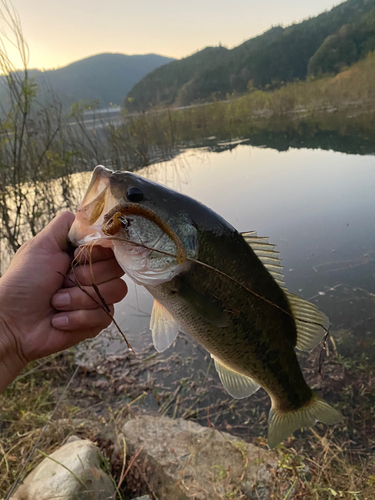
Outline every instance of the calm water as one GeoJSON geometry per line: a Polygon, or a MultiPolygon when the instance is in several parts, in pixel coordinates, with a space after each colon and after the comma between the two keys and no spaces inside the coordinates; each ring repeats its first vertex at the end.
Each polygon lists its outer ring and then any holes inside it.
{"type": "MultiPolygon", "coordinates": [[[[268,236],[271,243],[276,244],[284,265],[286,284],[290,291],[316,303],[332,320],[331,333],[335,343],[330,345],[339,357],[329,358],[324,367],[325,379],[321,380],[318,373],[318,355],[300,356],[304,373],[309,385],[318,389],[330,403],[338,403],[345,414],[356,412],[357,405],[349,397],[347,378],[352,382],[353,376],[344,371],[343,358],[348,359],[356,368],[365,360],[369,367],[375,364],[375,157],[351,155],[316,149],[290,149],[284,153],[271,149],[238,144],[235,148],[218,153],[192,148],[170,162],[153,165],[140,171],[140,175],[161,183],[199,200],[215,210],[240,231],[256,230],[259,236],[268,236]]],[[[251,397],[236,401],[230,398],[221,385],[209,355],[185,334],[181,334],[174,344],[166,351],[153,357],[154,349],[150,346],[151,334],[148,328],[153,299],[143,287],[137,287],[128,279],[129,293],[122,303],[117,306],[116,318],[140,358],[153,358],[132,383],[140,395],[144,389],[147,395],[143,401],[147,408],[171,416],[191,418],[207,426],[208,412],[214,425],[249,439],[266,434],[269,397],[261,390],[251,397]]],[[[124,343],[116,333],[110,341],[106,335],[94,340],[87,354],[101,353],[120,354],[125,351],[124,343]]],[[[122,377],[125,369],[129,378],[140,365],[124,359],[112,381],[122,377]]],[[[116,400],[118,405],[126,405],[126,393],[119,392],[116,400]]],[[[353,438],[357,435],[356,422],[345,427],[353,438]]],[[[370,413],[366,413],[369,426],[373,426],[370,413]]],[[[367,442],[360,445],[373,446],[367,442]]]]}
{"type": "MultiPolygon", "coordinates": [[[[323,303],[325,312],[334,320],[325,296],[330,289],[344,284],[353,288],[362,288],[375,294],[375,157],[351,155],[329,151],[301,149],[292,149],[281,153],[271,149],[239,145],[230,151],[215,153],[202,150],[189,150],[171,162],[153,165],[140,171],[140,175],[161,183],[199,200],[220,214],[239,231],[257,230],[259,236],[268,236],[271,243],[276,244],[283,262],[286,282],[289,290],[307,299],[315,297],[316,301],[323,303]]],[[[147,330],[153,298],[141,287],[137,287],[128,279],[129,294],[117,308],[117,316],[133,345],[137,349],[150,341],[150,334],[147,330]]],[[[115,341],[108,349],[116,351],[119,347],[115,341]]]]}

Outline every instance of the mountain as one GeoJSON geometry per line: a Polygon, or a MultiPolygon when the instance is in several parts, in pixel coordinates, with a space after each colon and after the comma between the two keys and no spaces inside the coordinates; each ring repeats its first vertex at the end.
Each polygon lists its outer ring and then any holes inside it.
{"type": "MultiPolygon", "coordinates": [[[[189,85],[194,75],[198,76],[202,71],[202,69],[214,71],[216,67],[220,64],[220,60],[229,52],[225,47],[208,47],[192,55],[181,60],[176,60],[165,66],[164,71],[160,71],[154,70],[139,82],[135,86],[127,96],[130,106],[133,97],[136,101],[133,103],[136,109],[141,109],[137,104],[146,103],[152,105],[162,103],[173,104],[178,98],[178,92],[189,95],[189,85]]],[[[205,97],[207,92],[203,92],[202,97],[205,97]]],[[[215,81],[209,83],[215,85],[215,81]]],[[[181,100],[186,102],[186,98],[181,100]]]]}
{"type": "Polygon", "coordinates": [[[327,37],[323,43],[311,58],[308,65],[308,74],[317,76],[328,73],[337,73],[342,70],[344,66],[349,66],[366,56],[371,51],[375,51],[375,8],[362,17],[361,21],[351,24],[345,24],[334,34],[327,37]]]}
{"type": "MultiPolygon", "coordinates": [[[[228,94],[245,92],[249,89],[258,88],[276,88],[286,82],[306,78],[309,72],[313,74],[322,67],[319,51],[326,45],[323,60],[328,51],[335,53],[336,48],[329,37],[336,36],[342,30],[347,33],[345,26],[353,26],[355,32],[362,30],[368,34],[363,41],[363,46],[357,55],[348,56],[349,61],[354,61],[374,45],[369,32],[375,35],[371,20],[375,6],[375,0],[348,0],[326,12],[285,28],[280,26],[274,27],[259,36],[253,38],[230,50],[220,47],[209,47],[187,58],[175,61],[148,74],[133,87],[124,100],[124,106],[129,110],[144,110],[157,105],[170,106],[183,106],[216,98],[222,99],[228,94]]],[[[324,71],[336,71],[335,66],[327,69],[323,64],[324,71]]],[[[336,66],[341,67],[347,63],[343,61],[336,66]]],[[[346,39],[348,47],[350,40],[346,39]]]]}
{"type": "MultiPolygon", "coordinates": [[[[42,71],[38,70],[30,70],[30,74],[39,87],[46,90],[52,89],[66,108],[74,102],[82,100],[98,100],[101,107],[108,106],[112,104],[120,104],[127,93],[138,81],[151,71],[174,60],[174,59],[154,54],[138,55],[131,56],[117,53],[102,53],[74,62],[64,67],[53,70],[42,71]]],[[[4,104],[7,100],[6,86],[2,84],[0,88],[0,103],[4,104]]],[[[2,83],[6,82],[5,77],[1,77],[2,83]]]]}

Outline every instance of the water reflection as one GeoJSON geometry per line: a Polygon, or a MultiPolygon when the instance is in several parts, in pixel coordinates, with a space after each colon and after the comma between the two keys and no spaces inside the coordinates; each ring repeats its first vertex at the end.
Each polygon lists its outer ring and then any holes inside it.
{"type": "MultiPolygon", "coordinates": [[[[240,231],[257,230],[259,235],[269,237],[271,242],[276,244],[283,261],[288,289],[308,299],[327,290],[341,283],[375,292],[375,166],[373,157],[350,156],[345,154],[315,150],[292,150],[282,153],[269,149],[239,145],[234,149],[219,153],[209,152],[205,149],[188,150],[176,160],[151,166],[139,171],[140,175],[169,186],[201,201],[216,211],[240,231]]],[[[118,307],[116,314],[121,325],[129,331],[129,338],[134,348],[141,348],[151,341],[148,327],[152,298],[145,289],[130,282],[128,295],[118,307]]],[[[325,312],[330,315],[330,304],[325,304],[325,312]]],[[[115,342],[111,350],[120,346],[115,342]]]]}
{"type": "MultiPolygon", "coordinates": [[[[269,236],[271,242],[276,244],[284,264],[286,283],[289,290],[315,302],[331,319],[333,341],[329,343],[330,351],[337,354],[336,359],[328,359],[324,366],[325,380],[319,377],[319,348],[311,355],[302,354],[300,358],[307,382],[331,403],[339,403],[347,416],[352,413],[353,405],[346,390],[348,383],[345,363],[350,362],[352,366],[367,367],[372,361],[370,353],[375,340],[375,226],[375,164],[372,156],[357,156],[322,150],[293,149],[283,152],[239,144],[235,148],[217,153],[203,149],[188,150],[175,161],[153,165],[138,172],[142,176],[167,185],[201,201],[219,213],[240,231],[256,230],[260,236],[269,236]]],[[[127,388],[127,394],[137,398],[147,388],[142,404],[162,414],[191,418],[205,425],[210,422],[224,430],[228,430],[248,440],[265,435],[269,401],[263,390],[239,402],[230,398],[221,385],[208,354],[187,335],[181,334],[174,344],[162,354],[156,354],[150,343],[149,318],[153,299],[146,291],[130,282],[128,295],[116,310],[117,319],[140,358],[148,360],[142,365],[124,353],[124,344],[113,332],[110,338],[103,336],[107,344],[95,344],[98,350],[122,356],[120,366],[137,366],[137,383],[127,388]]],[[[336,434],[356,433],[356,423],[351,420],[345,430],[336,430],[336,434]]],[[[350,384],[362,383],[351,375],[350,384]]],[[[112,374],[109,361],[104,368],[112,374]]],[[[117,402],[120,406],[125,403],[122,396],[117,402]]],[[[109,375],[115,385],[117,376],[109,375]]]]}
{"type": "Polygon", "coordinates": [[[235,147],[233,143],[228,146],[228,141],[241,142],[248,145],[272,148],[280,152],[287,151],[291,148],[301,148],[330,150],[352,154],[367,155],[375,153],[375,142],[374,138],[375,122],[375,113],[371,110],[364,110],[359,108],[350,111],[346,110],[320,114],[318,113],[292,119],[285,117],[276,117],[266,120],[240,121],[217,120],[201,124],[199,131],[187,122],[181,132],[184,142],[208,147],[213,151],[217,152],[235,147]]]}
{"type": "MultiPolygon", "coordinates": [[[[271,148],[281,152],[287,151],[291,148],[298,149],[314,149],[331,150],[348,154],[369,155],[375,153],[375,143],[371,135],[368,137],[362,137],[358,134],[342,135],[339,131],[331,130],[325,130],[318,127],[312,127],[303,122],[295,129],[289,126],[283,130],[254,129],[249,131],[244,137],[249,137],[240,141],[243,144],[254,146],[271,148]]],[[[217,142],[217,136],[209,140],[204,141],[206,146],[210,148],[213,152],[219,152],[234,148],[236,144],[227,145],[226,143],[222,144],[217,142]]]]}

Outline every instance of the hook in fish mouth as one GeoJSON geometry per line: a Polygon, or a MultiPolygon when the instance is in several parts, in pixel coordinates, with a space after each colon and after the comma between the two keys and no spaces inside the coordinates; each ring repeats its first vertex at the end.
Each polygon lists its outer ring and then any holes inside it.
{"type": "Polygon", "coordinates": [[[104,221],[101,228],[103,233],[108,236],[112,236],[117,234],[121,229],[127,229],[130,224],[129,220],[120,212],[116,212],[113,216],[104,221]]]}
{"type": "Polygon", "coordinates": [[[119,204],[112,208],[104,217],[104,221],[101,228],[102,231],[105,235],[110,236],[116,235],[121,229],[126,229],[129,225],[128,219],[123,216],[132,215],[140,215],[153,222],[163,231],[169,236],[176,246],[177,250],[176,257],[178,264],[181,265],[187,260],[187,252],[181,240],[172,228],[155,212],[149,208],[135,203],[129,203],[127,204],[119,204]]]}

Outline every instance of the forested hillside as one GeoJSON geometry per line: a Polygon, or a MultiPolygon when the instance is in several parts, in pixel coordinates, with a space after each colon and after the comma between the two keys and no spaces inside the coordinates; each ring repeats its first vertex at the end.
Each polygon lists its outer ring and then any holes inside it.
{"type": "MultiPolygon", "coordinates": [[[[204,70],[214,72],[216,68],[220,65],[220,61],[224,58],[229,51],[225,47],[207,47],[193,55],[180,60],[177,60],[165,66],[164,71],[153,71],[140,81],[127,96],[127,101],[132,109],[132,103],[135,109],[139,110],[161,102],[171,104],[176,101],[178,92],[183,94],[189,92],[189,83],[192,79],[192,75],[198,75],[204,70]],[[131,102],[134,98],[135,102],[131,102]]],[[[202,88],[202,93],[198,90],[196,91],[200,98],[204,98],[207,93],[202,88]]],[[[207,83],[209,85],[213,85],[213,89],[217,83],[215,80],[207,83]]],[[[187,101],[187,99],[178,99],[181,101],[187,101]]]]}
{"type": "Polygon", "coordinates": [[[142,110],[159,105],[169,105],[182,106],[215,98],[223,99],[227,94],[244,93],[247,89],[260,88],[277,88],[285,82],[305,79],[308,74],[335,73],[343,67],[356,61],[375,48],[375,0],[348,0],[331,10],[297,24],[285,28],[278,26],[230,50],[220,47],[210,47],[189,57],[169,64],[153,71],[136,84],[128,94],[124,104],[128,110],[142,110]]]}
{"type": "MultiPolygon", "coordinates": [[[[172,61],[174,59],[154,54],[138,55],[129,55],[109,53],[103,53],[80,60],[58,69],[45,71],[33,70],[29,72],[38,86],[47,90],[52,90],[66,108],[74,102],[82,100],[99,100],[99,106],[107,106],[111,103],[120,105],[125,95],[132,87],[137,82],[152,70],[172,61]]],[[[6,89],[5,77],[0,77],[0,102],[6,109],[8,96],[6,89]]]]}
{"type": "Polygon", "coordinates": [[[338,73],[343,67],[351,65],[364,57],[371,51],[375,51],[375,8],[365,15],[364,15],[360,21],[352,24],[345,24],[334,34],[327,37],[323,43],[311,58],[308,67],[308,73],[314,75],[319,75],[327,73],[338,73]]]}

